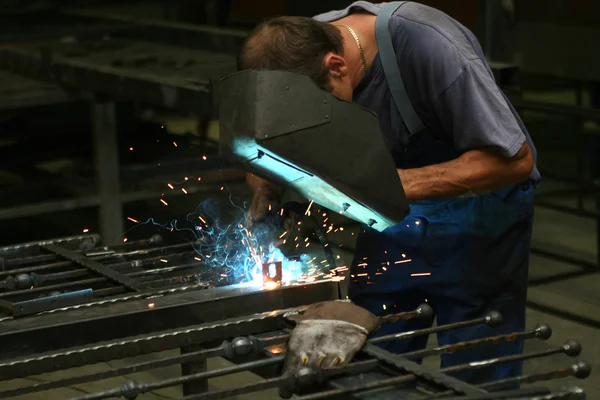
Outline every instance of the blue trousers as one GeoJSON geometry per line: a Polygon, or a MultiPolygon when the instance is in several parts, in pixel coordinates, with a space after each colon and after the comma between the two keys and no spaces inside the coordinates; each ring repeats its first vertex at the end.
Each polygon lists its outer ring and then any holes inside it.
{"type": "MultiPolygon", "coordinates": [[[[529,252],[532,231],[534,196],[532,182],[527,182],[482,196],[441,201],[425,201],[411,204],[411,213],[403,222],[383,232],[363,228],[359,235],[351,271],[350,294],[352,300],[378,316],[412,310],[427,301],[436,313],[438,326],[481,317],[491,310],[499,311],[503,316],[503,324],[496,328],[480,325],[438,333],[438,343],[442,345],[524,330],[529,252]]],[[[477,348],[442,356],[442,368],[492,358],[521,353],[523,348],[522,341],[477,348]]],[[[477,383],[520,375],[523,363],[515,362],[498,366],[471,370],[454,376],[472,383],[477,383]]],[[[427,345],[427,336],[420,336],[409,340],[388,342],[381,345],[385,349],[397,354],[422,349],[427,345]]],[[[382,326],[373,336],[377,336],[429,327],[433,321],[410,320],[382,326]]]]}

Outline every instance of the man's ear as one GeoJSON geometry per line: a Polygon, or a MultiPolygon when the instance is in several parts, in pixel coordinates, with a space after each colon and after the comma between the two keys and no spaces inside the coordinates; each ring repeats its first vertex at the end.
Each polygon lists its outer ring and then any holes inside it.
{"type": "Polygon", "coordinates": [[[332,52],[330,52],[325,55],[324,62],[324,66],[330,71],[330,75],[335,78],[340,78],[344,77],[348,75],[348,70],[346,62],[344,58],[337,54],[332,52]]]}

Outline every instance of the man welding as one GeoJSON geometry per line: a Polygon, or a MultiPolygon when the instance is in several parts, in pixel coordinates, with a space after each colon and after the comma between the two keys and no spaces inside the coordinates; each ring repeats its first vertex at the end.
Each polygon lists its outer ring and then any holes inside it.
{"type": "MultiPolygon", "coordinates": [[[[401,223],[381,232],[363,226],[357,241],[350,288],[351,301],[378,316],[411,310],[426,301],[434,308],[439,325],[481,317],[493,309],[503,314],[504,322],[500,328],[477,326],[437,334],[440,345],[524,330],[528,264],[534,205],[534,190],[540,179],[535,163],[536,151],[525,127],[515,111],[496,84],[477,40],[469,30],[441,11],[413,2],[374,4],[359,0],[343,10],[329,12],[312,18],[282,17],[269,20],[257,27],[247,38],[239,58],[239,69],[282,69],[304,72],[321,88],[342,99],[354,102],[376,113],[411,207],[410,215],[401,223]]],[[[278,189],[273,184],[251,175],[248,180],[254,194],[249,214],[254,223],[264,218],[270,205],[277,199],[278,189]]],[[[442,366],[446,367],[476,360],[520,353],[523,345],[518,342],[442,356],[442,366]]],[[[520,375],[522,366],[518,362],[493,368],[472,370],[458,377],[475,383],[520,375]]],[[[431,321],[410,320],[384,325],[377,331],[377,335],[425,328],[431,321]]],[[[394,341],[382,346],[397,354],[426,347],[426,335],[406,341],[394,341]]]]}

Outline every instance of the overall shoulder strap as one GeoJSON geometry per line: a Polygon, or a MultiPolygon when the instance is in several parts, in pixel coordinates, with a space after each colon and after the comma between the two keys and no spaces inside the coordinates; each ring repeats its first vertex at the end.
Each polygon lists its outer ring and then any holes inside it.
{"type": "Polygon", "coordinates": [[[389,28],[389,22],[391,17],[398,8],[407,2],[405,1],[388,2],[382,7],[376,20],[376,38],[379,49],[379,53],[387,82],[395,104],[407,127],[411,136],[425,128],[425,127],[415,111],[406,91],[402,78],[393,46],[389,28]]]}

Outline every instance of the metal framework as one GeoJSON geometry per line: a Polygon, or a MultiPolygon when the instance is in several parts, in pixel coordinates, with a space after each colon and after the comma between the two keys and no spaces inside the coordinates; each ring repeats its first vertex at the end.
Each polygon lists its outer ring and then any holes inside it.
{"type": "Polygon", "coordinates": [[[339,298],[338,283],[329,281],[265,291],[260,287],[241,283],[225,268],[206,267],[198,259],[192,243],[164,244],[160,235],[110,248],[96,246],[101,241],[96,234],[73,237],[0,248],[0,335],[3,345],[0,349],[0,359],[55,350],[79,344],[92,343],[222,319],[272,309],[291,307],[339,298]],[[40,341],[40,337],[53,337],[53,341],[40,341]]]}
{"type": "MultiPolygon", "coordinates": [[[[148,361],[131,361],[121,367],[92,372],[83,371],[73,376],[0,391],[0,399],[123,376],[129,373],[147,371],[174,365],[197,365],[196,371],[179,377],[142,382],[127,380],[121,386],[76,397],[80,400],[119,398],[134,399],[143,394],[169,387],[184,385],[183,399],[220,399],[276,388],[284,399],[296,394],[297,399],[355,398],[362,396],[372,399],[445,398],[476,399],[585,399],[585,395],[579,387],[552,391],[541,386],[516,390],[515,386],[572,376],[582,379],[590,374],[589,364],[579,361],[567,367],[476,385],[469,384],[452,377],[455,373],[500,365],[505,363],[560,354],[575,357],[581,353],[581,346],[576,341],[567,341],[564,345],[547,350],[486,360],[450,367],[437,371],[427,370],[415,361],[425,357],[449,353],[512,341],[535,339],[546,340],[551,334],[550,326],[542,324],[529,331],[487,338],[398,355],[391,354],[375,345],[379,343],[481,324],[495,325],[502,319],[497,313],[491,313],[486,317],[450,325],[378,337],[368,342],[357,359],[349,364],[332,369],[304,368],[294,373],[280,372],[289,335],[289,326],[285,314],[299,309],[281,309],[223,320],[61,350],[0,361],[0,380],[13,379],[60,369],[75,368],[98,362],[173,349],[192,344],[201,347],[176,355],[160,356],[148,361]],[[234,374],[243,371],[254,371],[263,377],[246,385],[211,391],[206,385],[206,379],[234,374]],[[207,357],[224,357],[236,363],[232,366],[215,370],[205,370],[207,357]],[[218,346],[209,344],[222,341],[218,346]],[[362,379],[353,379],[359,374],[362,379]]],[[[411,316],[420,315],[412,311],[411,316]]]]}

